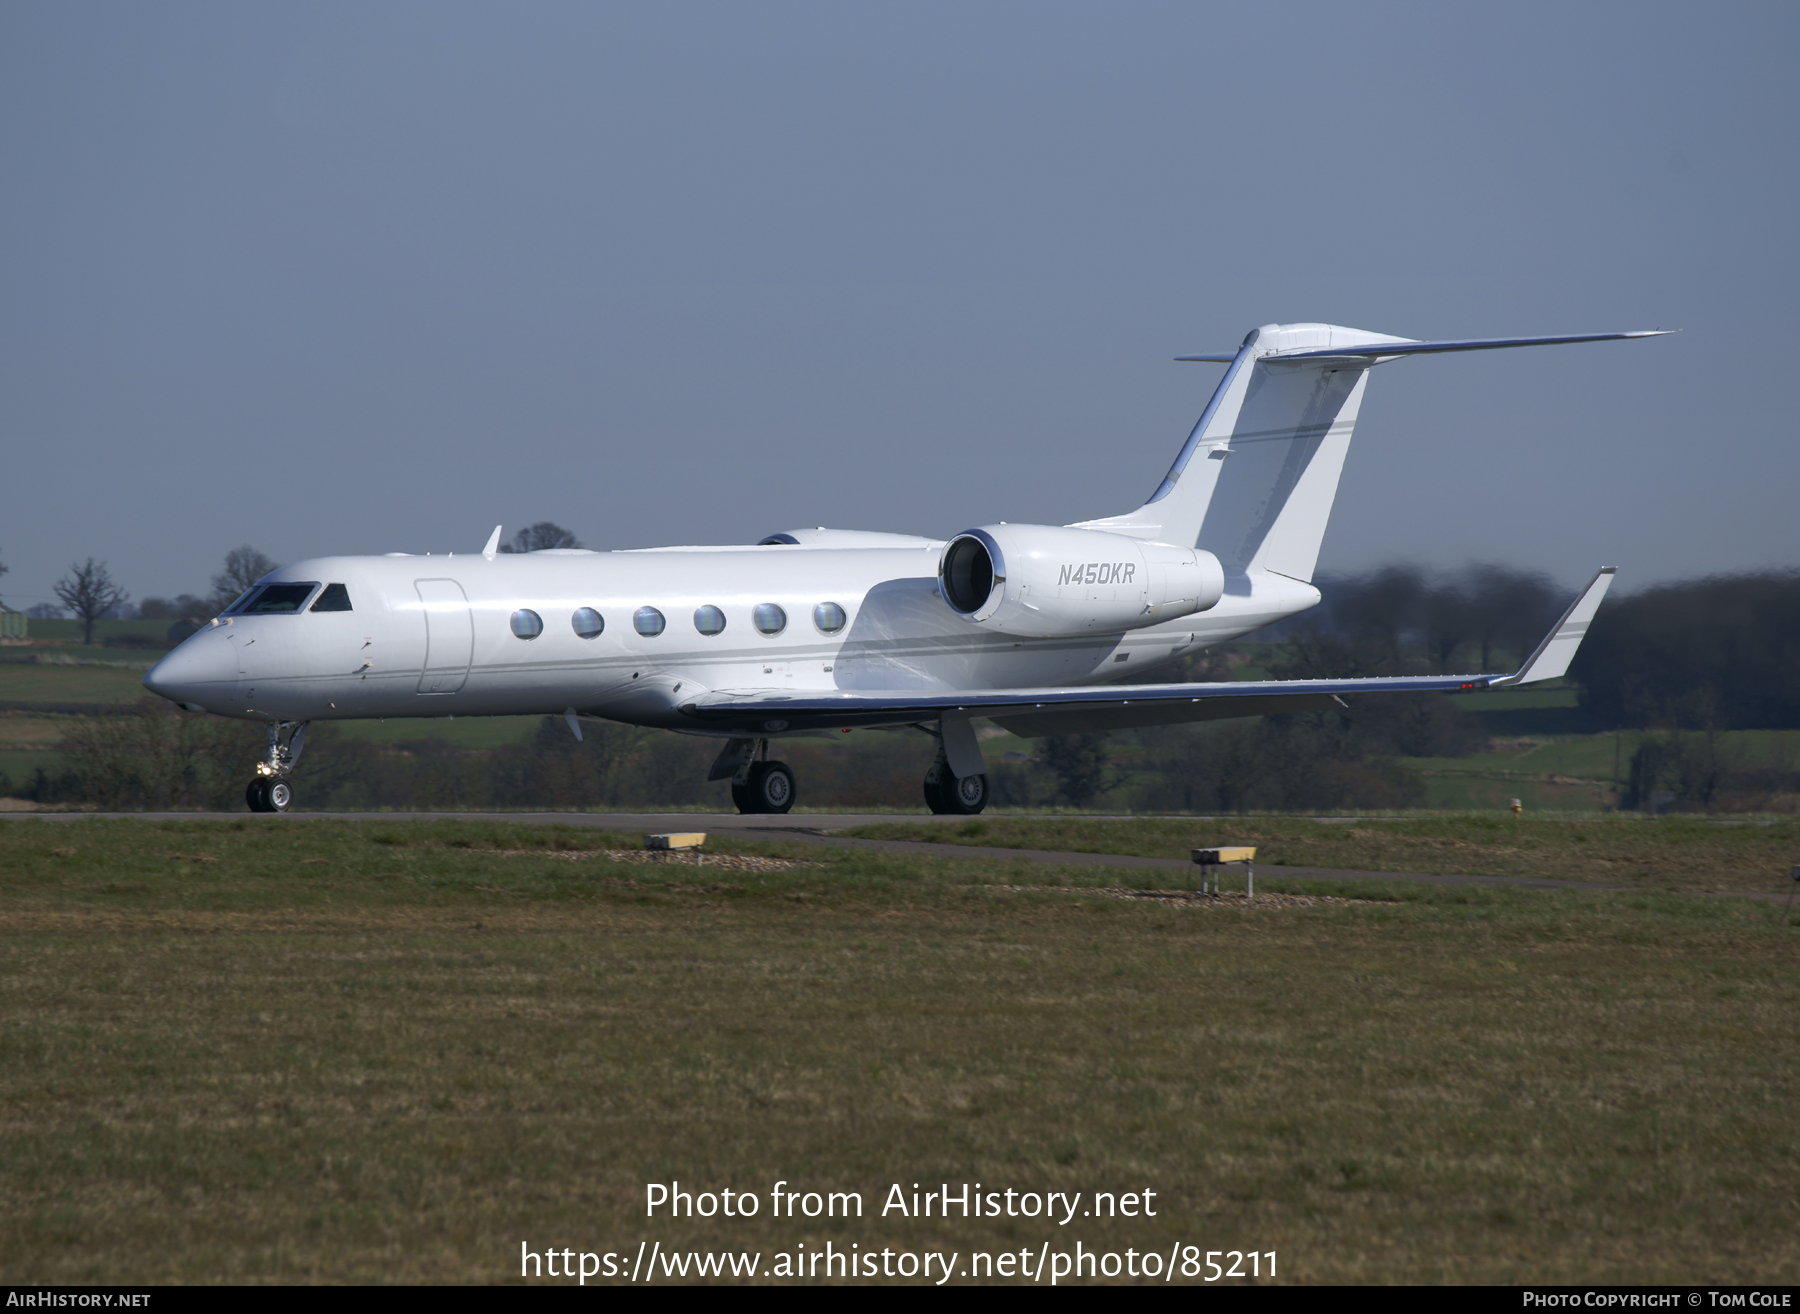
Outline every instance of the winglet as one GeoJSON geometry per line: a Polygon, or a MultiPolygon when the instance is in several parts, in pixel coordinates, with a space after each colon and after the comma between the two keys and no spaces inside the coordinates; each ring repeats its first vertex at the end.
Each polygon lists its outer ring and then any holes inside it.
{"type": "Polygon", "coordinates": [[[498,550],[502,529],[502,525],[496,525],[481,554],[490,561],[495,559],[498,550]]]}
{"type": "Polygon", "coordinates": [[[1600,604],[1612,582],[1616,567],[1603,567],[1515,674],[1490,681],[1490,688],[1530,683],[1559,678],[1565,674],[1600,604]]]}

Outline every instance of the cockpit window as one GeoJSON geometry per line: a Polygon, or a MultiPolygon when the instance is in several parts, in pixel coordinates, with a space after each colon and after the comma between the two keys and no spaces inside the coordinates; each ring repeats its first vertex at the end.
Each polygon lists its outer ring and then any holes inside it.
{"type": "Polygon", "coordinates": [[[309,611],[314,612],[347,612],[353,609],[346,587],[341,583],[329,583],[309,611]]]}
{"type": "Polygon", "coordinates": [[[298,612],[317,587],[317,582],[293,583],[277,583],[266,585],[252,598],[237,610],[239,615],[282,614],[298,612]]]}
{"type": "Polygon", "coordinates": [[[236,612],[259,590],[260,586],[254,585],[242,593],[219,614],[231,614],[236,612]]]}

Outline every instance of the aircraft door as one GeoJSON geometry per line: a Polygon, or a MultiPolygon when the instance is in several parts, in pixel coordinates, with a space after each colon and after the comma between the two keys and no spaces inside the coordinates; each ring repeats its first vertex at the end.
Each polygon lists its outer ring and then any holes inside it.
{"type": "Polygon", "coordinates": [[[471,664],[473,647],[473,627],[471,611],[465,593],[457,581],[446,579],[415,580],[426,622],[426,652],[418,692],[422,694],[454,693],[463,687],[471,664]]]}

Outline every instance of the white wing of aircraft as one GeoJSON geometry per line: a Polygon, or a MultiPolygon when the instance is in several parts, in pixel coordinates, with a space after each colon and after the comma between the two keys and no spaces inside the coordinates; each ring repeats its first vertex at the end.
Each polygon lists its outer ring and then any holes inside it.
{"type": "Polygon", "coordinates": [[[1254,329],[1235,353],[1178,358],[1230,366],[1162,483],[1137,511],[1068,526],[990,524],[944,539],[823,529],[777,533],[757,544],[600,553],[566,548],[500,555],[498,527],[480,553],[313,558],[275,570],[147,673],[145,687],[190,709],[267,723],[270,749],[245,793],[252,810],[286,810],[307,724],[315,720],[405,716],[563,714],[577,738],[585,716],[723,739],[710,779],[728,778],[743,812],[786,812],[796,799],[793,772],[768,754],[771,740],[857,727],[920,727],[939,741],[923,790],[932,811],[974,813],[986,806],[989,784],[971,719],[986,718],[1027,737],[1313,709],[1359,693],[1479,689],[1562,676],[1613,575],[1602,569],[1526,663],[1514,674],[1169,685],[1120,682],[1161,662],[1244,634],[1318,604],[1312,576],[1370,367],[1408,355],[1655,336],[1652,332],[1426,343],[1318,323],[1254,329]]]}

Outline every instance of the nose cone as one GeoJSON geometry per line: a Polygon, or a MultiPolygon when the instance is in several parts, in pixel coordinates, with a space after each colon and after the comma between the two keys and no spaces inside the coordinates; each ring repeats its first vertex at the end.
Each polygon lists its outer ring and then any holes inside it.
{"type": "Polygon", "coordinates": [[[152,692],[175,702],[192,711],[217,710],[229,705],[237,682],[237,657],[223,628],[211,628],[192,635],[153,667],[144,677],[143,685],[152,692]]]}

